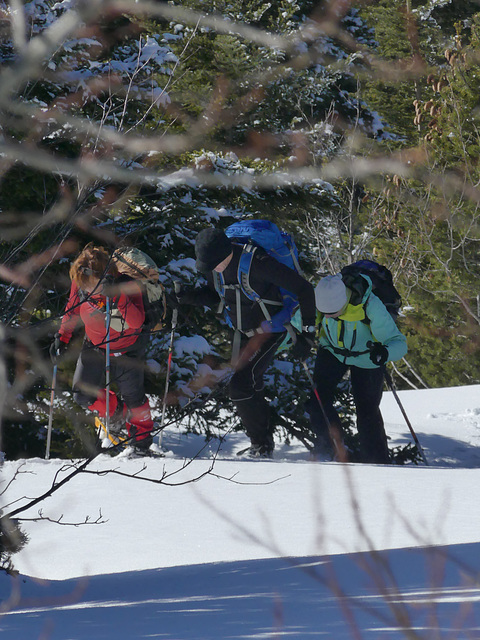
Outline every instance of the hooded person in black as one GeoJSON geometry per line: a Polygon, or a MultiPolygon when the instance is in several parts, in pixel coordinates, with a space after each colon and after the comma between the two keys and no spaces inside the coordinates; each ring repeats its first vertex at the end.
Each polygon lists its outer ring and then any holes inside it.
{"type": "Polygon", "coordinates": [[[316,312],[313,286],[295,271],[276,260],[259,247],[254,247],[249,274],[249,286],[259,295],[259,300],[253,301],[246,295],[239,282],[239,262],[245,247],[231,241],[222,230],[207,228],[198,234],[195,245],[196,267],[207,279],[208,286],[184,292],[179,297],[179,303],[215,307],[224,302],[227,316],[234,331],[233,360],[235,371],[230,382],[230,395],[247,434],[251,441],[249,455],[253,457],[271,457],[274,448],[273,433],[270,423],[270,409],[264,394],[264,374],[278,348],[285,338],[287,329],[284,324],[290,320],[289,314],[282,316],[282,297],[280,287],[297,296],[302,316],[303,328],[291,350],[293,356],[302,360],[308,356],[312,347],[316,312]],[[221,278],[222,296],[218,291],[221,278]]]}

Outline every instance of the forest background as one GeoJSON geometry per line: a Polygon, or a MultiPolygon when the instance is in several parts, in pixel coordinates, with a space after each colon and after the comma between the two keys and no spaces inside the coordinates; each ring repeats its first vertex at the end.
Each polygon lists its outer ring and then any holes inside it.
{"type": "MultiPolygon", "coordinates": [[[[0,392],[3,415],[2,449],[9,458],[43,455],[53,375],[48,350],[68,297],[68,263],[91,240],[112,250],[118,245],[137,246],[157,261],[164,286],[171,295],[175,279],[193,287],[203,283],[194,266],[194,239],[199,230],[211,224],[224,228],[240,217],[268,218],[295,236],[304,270],[312,282],[359,258],[372,258],[390,267],[404,303],[400,324],[408,339],[409,355],[394,368],[395,383],[402,388],[462,385],[480,383],[479,198],[480,3],[463,0],[390,0],[371,2],[288,0],[185,0],[181,3],[125,0],[0,1],[0,287],[5,373],[0,392]]],[[[239,426],[222,386],[216,383],[230,356],[226,329],[211,310],[182,308],[176,334],[168,420],[182,420],[182,428],[208,435],[239,426]],[[208,397],[187,416],[182,407],[199,391],[208,397]]],[[[279,357],[267,381],[277,429],[287,439],[297,433],[309,439],[303,408],[309,387],[302,367],[285,353],[279,357]]],[[[85,451],[86,415],[73,404],[68,388],[83,334],[79,333],[58,371],[52,455],[75,456],[85,451]]],[[[149,345],[147,391],[161,409],[171,326],[165,328],[153,336],[149,345]]]]}

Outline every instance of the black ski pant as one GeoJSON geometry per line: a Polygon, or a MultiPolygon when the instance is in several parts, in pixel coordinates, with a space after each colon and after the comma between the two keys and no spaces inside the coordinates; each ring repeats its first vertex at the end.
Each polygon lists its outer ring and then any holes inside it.
{"type": "MultiPolygon", "coordinates": [[[[89,341],[85,340],[77,362],[73,380],[73,398],[81,406],[86,409],[95,402],[100,390],[105,388],[106,359],[105,350],[93,346],[89,341]]],[[[112,354],[110,360],[110,383],[116,385],[127,407],[134,408],[142,406],[145,401],[144,376],[143,344],[136,345],[124,355],[116,356],[112,354]]]]}
{"type": "MultiPolygon", "coordinates": [[[[325,348],[318,348],[313,377],[327,418],[333,425],[340,425],[339,417],[334,405],[334,398],[338,384],[348,369],[350,369],[352,393],[356,409],[357,427],[360,443],[361,462],[388,464],[390,459],[383,419],[380,410],[380,403],[383,391],[384,373],[384,367],[378,367],[370,369],[347,365],[339,361],[337,357],[325,348]]],[[[324,441],[328,436],[328,427],[316,396],[312,393],[308,406],[313,431],[317,434],[319,441],[324,441]]]]}
{"type": "MultiPolygon", "coordinates": [[[[230,381],[230,395],[247,434],[253,444],[266,447],[268,449],[273,449],[273,431],[270,424],[270,408],[264,394],[264,373],[273,359],[278,348],[285,337],[286,333],[275,333],[270,336],[249,355],[238,367],[230,381]]],[[[247,337],[242,334],[240,345],[240,353],[246,353],[253,342],[249,343],[247,337]]]]}

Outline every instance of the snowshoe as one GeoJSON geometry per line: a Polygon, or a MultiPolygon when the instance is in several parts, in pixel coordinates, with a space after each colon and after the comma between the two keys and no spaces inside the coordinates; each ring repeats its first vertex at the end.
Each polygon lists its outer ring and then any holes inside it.
{"type": "Polygon", "coordinates": [[[273,447],[270,445],[253,444],[248,447],[236,453],[239,456],[243,456],[251,458],[260,458],[273,459],[273,447]]]}
{"type": "Polygon", "coordinates": [[[121,458],[135,459],[144,458],[161,458],[165,457],[165,453],[157,444],[152,444],[148,447],[140,447],[136,446],[137,442],[133,444],[129,444],[124,450],[119,453],[118,457],[121,458]]]}
{"type": "Polygon", "coordinates": [[[120,430],[116,432],[111,426],[108,431],[106,426],[102,420],[97,416],[95,418],[95,425],[99,438],[102,443],[102,448],[106,448],[119,445],[126,441],[128,438],[126,431],[120,430]]]}
{"type": "Polygon", "coordinates": [[[316,439],[313,446],[310,450],[310,459],[313,461],[330,461],[334,459],[334,449],[331,441],[328,436],[319,435],[316,439]]]}

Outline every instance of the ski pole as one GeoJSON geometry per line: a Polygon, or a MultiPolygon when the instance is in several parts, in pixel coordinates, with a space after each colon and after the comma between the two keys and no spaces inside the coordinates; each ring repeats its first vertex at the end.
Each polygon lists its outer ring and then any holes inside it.
{"type": "Polygon", "coordinates": [[[333,444],[340,462],[344,462],[348,461],[348,458],[344,444],[341,440],[339,427],[333,426],[327,415],[312,375],[309,370],[306,361],[302,359],[302,364],[304,368],[311,387],[319,405],[324,419],[327,426],[330,438],[333,444]]]}
{"type": "Polygon", "coordinates": [[[105,352],[106,360],[106,372],[105,376],[106,382],[106,408],[105,425],[107,436],[108,438],[110,431],[109,429],[110,425],[110,352],[110,324],[111,312],[110,305],[111,301],[109,296],[106,296],[106,348],[105,352]]]}
{"type": "Polygon", "coordinates": [[[428,462],[425,455],[423,448],[421,446],[417,436],[409,420],[407,415],[394,386],[394,384],[389,372],[385,368],[385,379],[389,387],[392,392],[397,403],[408,426],[415,443],[424,463],[428,466],[428,462]]]}
{"type": "Polygon", "coordinates": [[[57,371],[58,366],[56,361],[53,368],[53,372],[51,390],[50,405],[49,418],[47,432],[47,438],[45,459],[49,461],[50,455],[51,438],[53,419],[53,414],[55,394],[57,371]]]}
{"type": "MultiPolygon", "coordinates": [[[[167,367],[165,386],[162,409],[159,438],[159,446],[162,442],[162,431],[164,426],[166,413],[167,399],[169,388],[169,384],[171,369],[173,353],[174,336],[178,320],[178,307],[173,309],[172,316],[172,328],[171,332],[168,352],[167,367]]],[[[180,281],[174,281],[174,287],[176,296],[180,291],[181,284],[180,281]]]]}

